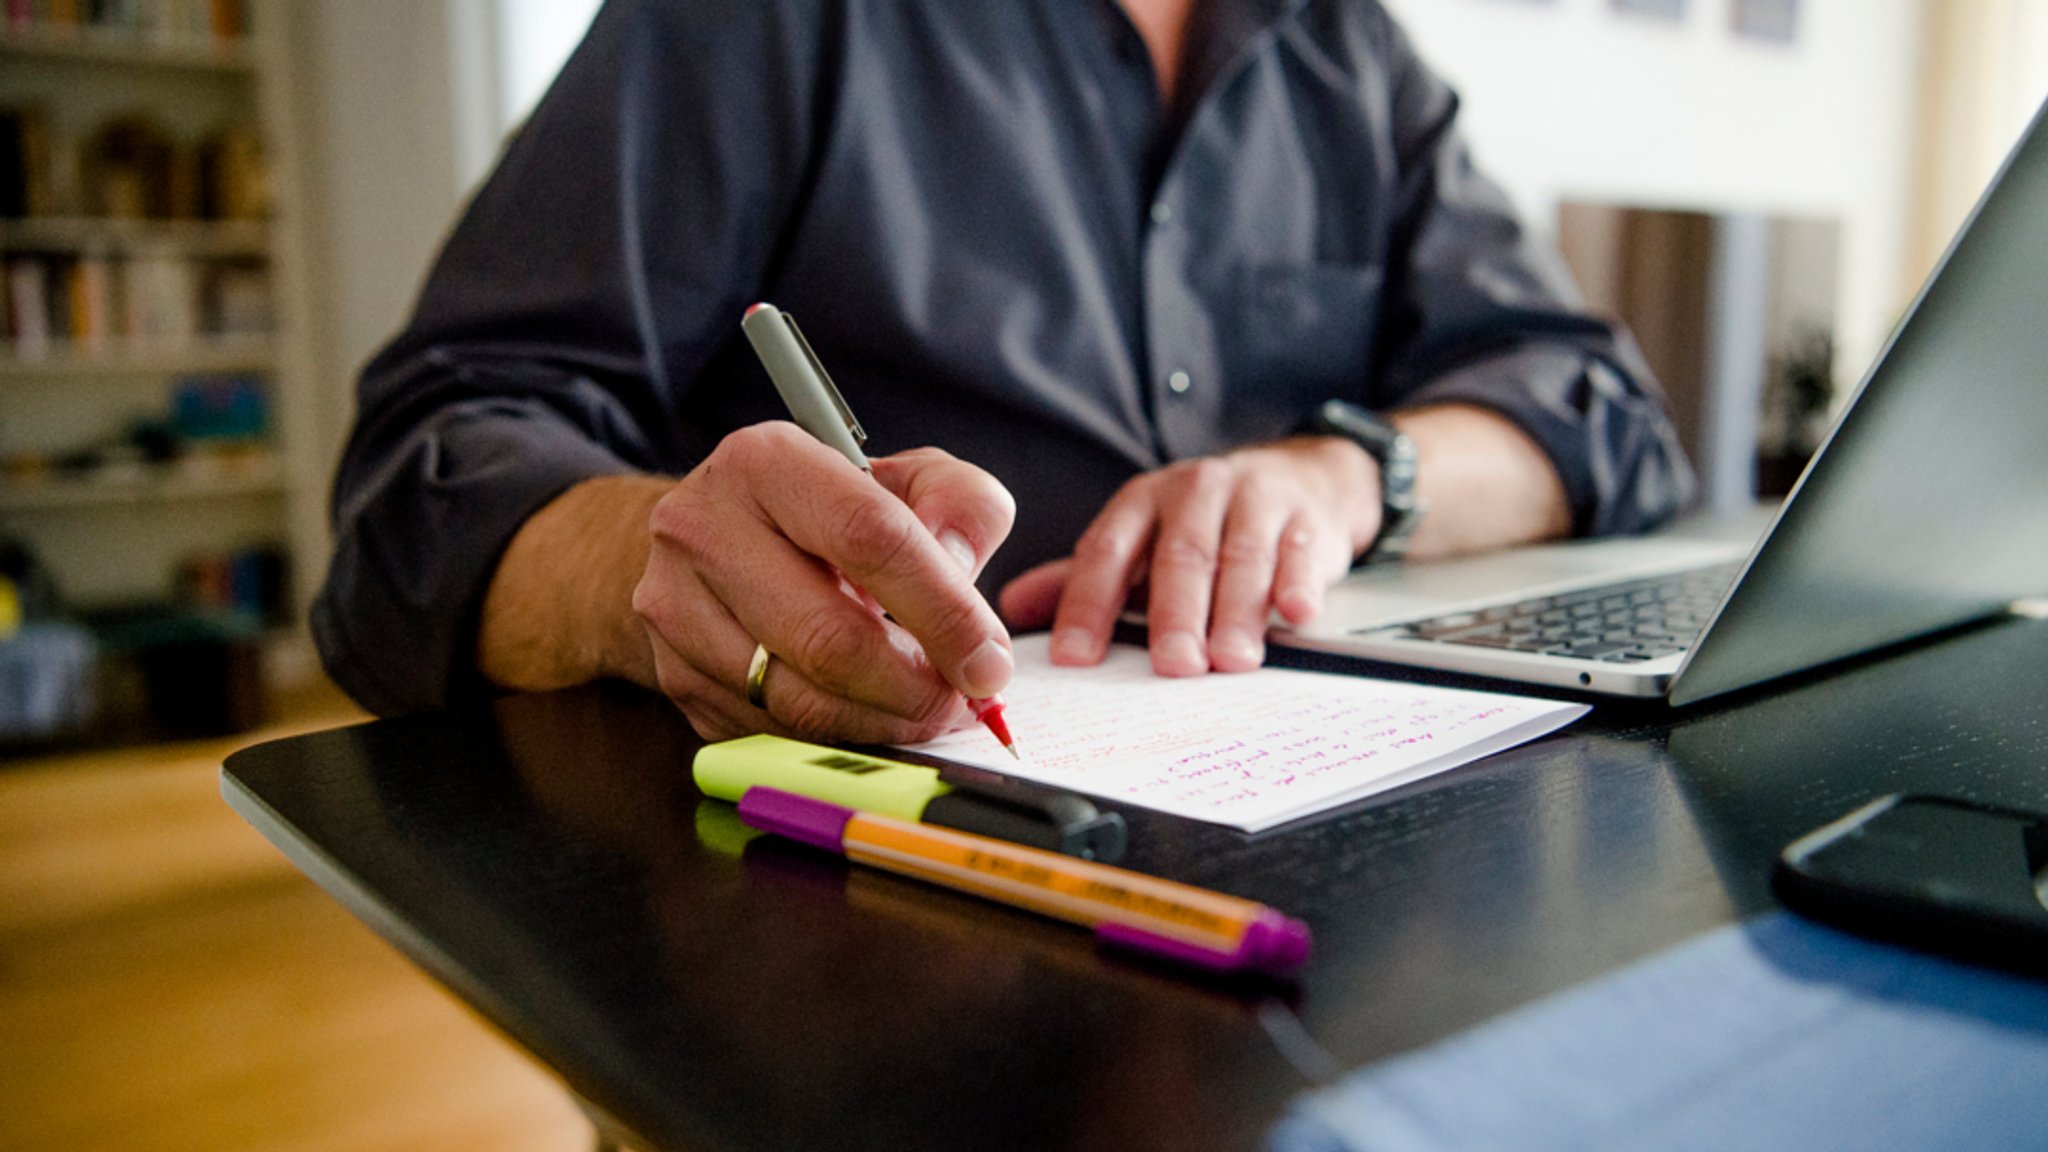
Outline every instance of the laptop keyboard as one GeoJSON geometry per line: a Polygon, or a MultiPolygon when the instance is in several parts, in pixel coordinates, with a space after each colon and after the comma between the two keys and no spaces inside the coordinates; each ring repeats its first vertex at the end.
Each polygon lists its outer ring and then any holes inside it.
{"type": "Polygon", "coordinates": [[[1476,611],[1448,614],[1404,626],[1409,639],[1619,663],[1639,663],[1682,652],[1693,644],[1713,609],[1739,573],[1739,562],[1520,601],[1476,611]]]}

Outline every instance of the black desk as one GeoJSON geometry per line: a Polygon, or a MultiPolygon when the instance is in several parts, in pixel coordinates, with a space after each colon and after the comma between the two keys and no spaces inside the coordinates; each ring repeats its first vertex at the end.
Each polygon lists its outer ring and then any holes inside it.
{"type": "Polygon", "coordinates": [[[1318,951],[1295,990],[1211,984],[1096,953],[1087,934],[765,839],[746,843],[728,808],[700,800],[686,771],[698,741],[666,703],[625,689],[587,689],[301,737],[238,752],[223,770],[225,795],[310,875],[651,1147],[695,1150],[816,1148],[1249,1149],[1313,1077],[1415,1047],[1768,906],[1767,865],[1783,842],[1881,791],[1922,790],[2048,809],[2048,623],[2010,620],[1700,711],[1606,704],[1565,733],[1417,785],[1257,837],[1134,810],[1131,866],[1269,902],[1311,923],[1318,951]]]}

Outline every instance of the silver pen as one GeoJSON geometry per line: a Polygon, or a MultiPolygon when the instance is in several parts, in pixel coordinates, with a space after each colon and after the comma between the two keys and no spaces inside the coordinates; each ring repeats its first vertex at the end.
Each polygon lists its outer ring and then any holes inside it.
{"type": "Polygon", "coordinates": [[[744,314],[742,327],[795,422],[816,439],[839,452],[863,471],[873,472],[862,449],[868,437],[807,341],[803,337],[793,318],[766,302],[753,304],[744,314]]]}

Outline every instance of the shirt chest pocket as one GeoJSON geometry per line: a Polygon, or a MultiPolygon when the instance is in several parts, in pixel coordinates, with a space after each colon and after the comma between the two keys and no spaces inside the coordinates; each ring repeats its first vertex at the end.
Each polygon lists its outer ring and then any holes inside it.
{"type": "Polygon", "coordinates": [[[1249,269],[1235,279],[1223,351],[1229,384],[1226,406],[1231,434],[1242,441],[1263,440],[1294,433],[1315,406],[1332,397],[1363,401],[1372,367],[1384,272],[1379,266],[1318,264],[1297,266],[1264,266],[1249,269]]]}

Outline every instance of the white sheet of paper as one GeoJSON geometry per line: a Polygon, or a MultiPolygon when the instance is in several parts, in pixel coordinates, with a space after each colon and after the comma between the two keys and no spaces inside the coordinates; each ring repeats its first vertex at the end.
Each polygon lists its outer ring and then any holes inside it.
{"type": "Polygon", "coordinates": [[[1254,832],[1459,766],[1559,729],[1590,711],[1585,705],[1279,668],[1187,678],[1157,677],[1143,649],[1114,645],[1103,665],[1083,669],[1054,667],[1046,634],[1016,641],[1016,675],[1004,693],[1006,717],[1024,760],[1019,764],[981,727],[910,747],[914,751],[984,767],[1058,787],[1254,832]]]}

